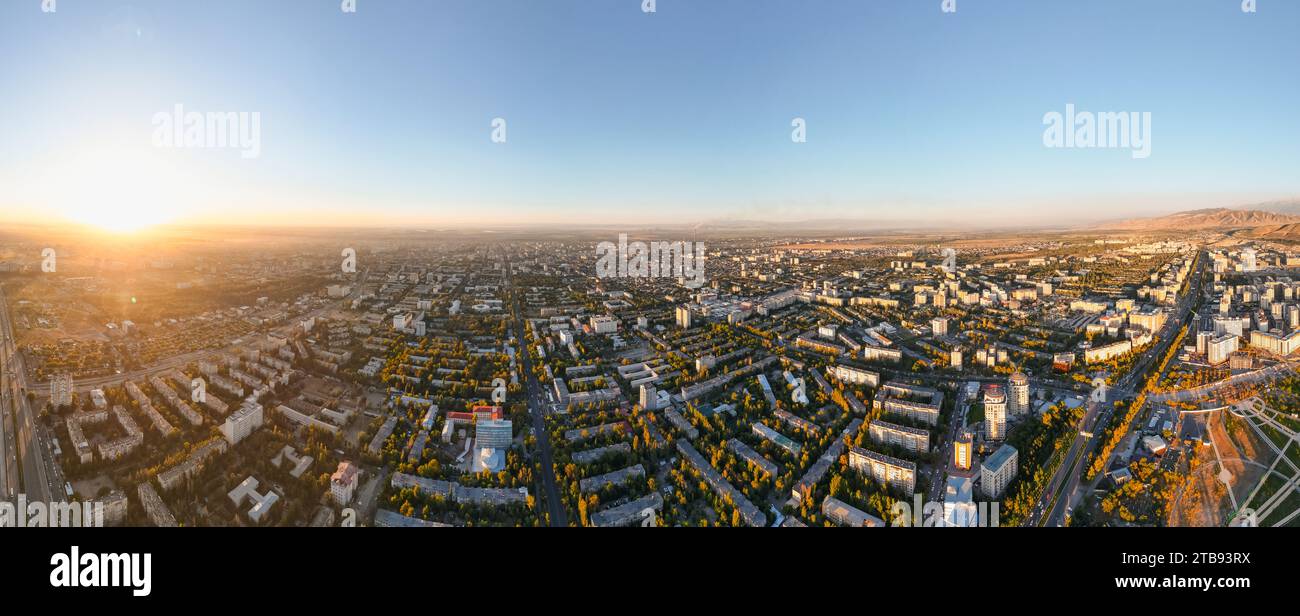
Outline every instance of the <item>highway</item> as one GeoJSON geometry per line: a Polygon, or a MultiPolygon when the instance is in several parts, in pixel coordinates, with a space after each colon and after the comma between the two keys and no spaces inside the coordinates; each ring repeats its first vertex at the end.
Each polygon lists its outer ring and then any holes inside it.
{"type": "Polygon", "coordinates": [[[1089,400],[1086,406],[1086,410],[1064,459],[1041,496],[1038,504],[1026,519],[1026,524],[1031,526],[1052,525],[1062,525],[1065,511],[1071,498],[1078,486],[1082,471],[1087,459],[1087,454],[1091,451],[1094,439],[1083,436],[1083,433],[1095,434],[1109,422],[1114,408],[1111,400],[1101,403],[1089,400]],[[1061,494],[1065,498],[1056,498],[1061,494]]]}
{"type": "Polygon", "coordinates": [[[7,470],[9,489],[25,494],[30,502],[61,502],[66,500],[61,473],[54,462],[46,432],[37,422],[26,396],[26,371],[15,341],[7,301],[0,286],[0,334],[4,339],[0,347],[0,389],[3,393],[5,413],[15,430],[6,430],[4,441],[17,443],[5,447],[7,457],[15,448],[19,471],[13,475],[7,470]],[[13,485],[14,477],[21,477],[21,489],[13,485]]]}
{"type": "MultiPolygon", "coordinates": [[[[0,351],[0,499],[14,501],[20,486],[17,459],[16,431],[13,422],[12,404],[9,397],[8,375],[11,371],[9,359],[9,335],[6,328],[0,328],[0,345],[4,345],[0,351]]],[[[3,289],[0,287],[0,302],[3,302],[3,289]]]]}
{"type": "MultiPolygon", "coordinates": [[[[1163,358],[1170,346],[1176,343],[1179,331],[1188,320],[1194,304],[1199,304],[1205,259],[1203,254],[1198,254],[1187,292],[1178,300],[1172,318],[1167,319],[1159,333],[1157,345],[1138,358],[1132,369],[1119,380],[1114,388],[1109,388],[1104,402],[1089,401],[1085,417],[1080,421],[1079,429],[1063,461],[1044,490],[1036,507],[1026,519],[1026,526],[1063,526],[1076,498],[1076,492],[1087,464],[1088,454],[1095,448],[1097,439],[1091,436],[1101,434],[1114,415],[1114,402],[1129,392],[1143,386],[1142,379],[1150,371],[1152,364],[1163,358]]],[[[1127,432],[1132,425],[1122,427],[1127,432]]]]}
{"type": "MultiPolygon", "coordinates": [[[[532,361],[527,347],[522,309],[517,296],[511,298],[514,322],[512,326],[519,346],[517,354],[524,374],[524,388],[538,450],[540,454],[540,470],[545,491],[545,498],[551,526],[558,527],[567,527],[567,517],[561,501],[554,472],[553,454],[544,420],[548,406],[545,394],[533,371],[532,361]]],[[[511,264],[507,259],[506,265],[507,287],[512,285],[511,264]]]]}
{"type": "MultiPolygon", "coordinates": [[[[74,391],[85,394],[94,389],[118,385],[127,380],[139,382],[153,375],[173,369],[180,369],[213,354],[216,349],[208,348],[170,357],[145,367],[124,373],[80,379],[74,383],[74,391]]],[[[270,330],[285,333],[292,331],[300,322],[322,316],[335,308],[338,303],[351,301],[359,296],[371,270],[367,267],[353,284],[353,289],[347,297],[307,313],[291,318],[289,323],[270,330]]]]}
{"type": "MultiPolygon", "coordinates": [[[[118,374],[81,379],[74,382],[74,391],[85,394],[94,389],[99,389],[108,386],[120,385],[124,381],[129,380],[139,382],[154,374],[175,368],[182,368],[203,358],[213,353],[214,349],[204,349],[172,357],[139,369],[118,374]]],[[[35,384],[36,387],[48,387],[48,382],[35,384]]]]}

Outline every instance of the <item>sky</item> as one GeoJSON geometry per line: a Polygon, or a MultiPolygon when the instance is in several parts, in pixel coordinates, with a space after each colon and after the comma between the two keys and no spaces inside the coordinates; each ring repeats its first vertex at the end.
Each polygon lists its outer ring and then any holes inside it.
{"type": "Polygon", "coordinates": [[[1258,0],[1257,13],[1244,13],[1239,0],[956,0],[956,13],[943,13],[941,0],[658,0],[649,14],[638,0],[356,0],[356,13],[344,13],[340,0],[55,0],[55,12],[42,12],[42,0],[4,0],[0,16],[0,221],[29,222],[69,220],[127,227],[153,223],[455,226],[459,225],[628,223],[685,224],[710,221],[839,219],[987,224],[1056,224],[1300,197],[1300,36],[1300,1],[1258,0]],[[1127,148],[1045,148],[1043,116],[1069,104],[1082,111],[1150,113],[1150,156],[1138,160],[1127,148]],[[158,147],[155,122],[179,103],[185,111],[258,114],[258,155],[247,159],[239,148],[158,147]],[[806,142],[792,141],[794,118],[804,119],[806,142]],[[496,118],[505,119],[505,143],[492,141],[496,118]]]}

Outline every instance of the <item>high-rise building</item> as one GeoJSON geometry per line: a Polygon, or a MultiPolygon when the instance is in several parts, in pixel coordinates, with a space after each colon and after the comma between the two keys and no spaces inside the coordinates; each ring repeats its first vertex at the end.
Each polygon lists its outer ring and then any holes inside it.
{"type": "Polygon", "coordinates": [[[932,318],[931,325],[932,332],[934,336],[944,336],[948,334],[948,319],[943,317],[932,318]]]}
{"type": "Polygon", "coordinates": [[[1007,400],[1005,392],[1000,385],[990,384],[984,389],[985,425],[985,432],[987,440],[998,441],[1005,439],[1006,427],[1007,400]]]}
{"type": "Polygon", "coordinates": [[[1238,350],[1239,340],[1237,336],[1230,334],[1224,334],[1224,335],[1214,338],[1207,343],[1207,360],[1210,365],[1218,365],[1228,361],[1230,355],[1238,350]]]}
{"type": "Polygon", "coordinates": [[[1203,355],[1208,353],[1208,343],[1215,338],[1215,332],[1209,331],[1201,331],[1196,334],[1196,352],[1203,355]]]}
{"type": "Polygon", "coordinates": [[[962,350],[959,348],[955,348],[951,350],[950,349],[949,358],[950,367],[954,369],[960,370],[962,367],[962,359],[963,361],[962,350]]]}
{"type": "Polygon", "coordinates": [[[689,307],[685,305],[677,306],[676,313],[676,322],[678,326],[684,329],[689,329],[692,325],[692,315],[689,307]]]}
{"type": "Polygon", "coordinates": [[[222,433],[229,444],[236,445],[258,428],[264,424],[264,409],[262,405],[250,398],[245,400],[240,409],[227,417],[221,428],[222,433]]]}
{"type": "Polygon", "coordinates": [[[643,410],[657,410],[658,406],[658,397],[656,388],[652,385],[643,383],[640,387],[640,405],[643,410]]]}
{"type": "Polygon", "coordinates": [[[63,372],[54,375],[50,382],[50,401],[52,406],[56,408],[72,405],[73,379],[70,373],[63,372]]]}
{"type": "Polygon", "coordinates": [[[618,326],[618,322],[614,317],[607,315],[592,316],[590,320],[590,325],[594,333],[599,334],[612,334],[617,332],[618,326]]]}
{"type": "Polygon", "coordinates": [[[971,433],[962,433],[954,443],[953,447],[954,455],[953,465],[959,470],[966,471],[971,471],[973,464],[973,439],[971,433]]]}
{"type": "Polygon", "coordinates": [[[1241,252],[1241,267],[1243,272],[1253,272],[1257,270],[1257,266],[1256,251],[1252,248],[1247,248],[1241,252]]]}
{"type": "Polygon", "coordinates": [[[1030,386],[1028,377],[1025,374],[1017,372],[1010,376],[1008,383],[1008,398],[1007,402],[1009,414],[1013,417],[1028,413],[1030,409],[1030,386]]]}
{"type": "Polygon", "coordinates": [[[981,469],[981,484],[984,494],[992,498],[1000,497],[1017,473],[1018,451],[1009,444],[1004,444],[983,462],[981,469]]]}

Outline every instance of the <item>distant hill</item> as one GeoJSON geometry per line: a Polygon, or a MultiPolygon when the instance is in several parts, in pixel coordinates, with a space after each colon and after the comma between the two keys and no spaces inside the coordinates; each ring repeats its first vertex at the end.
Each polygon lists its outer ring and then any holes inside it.
{"type": "Polygon", "coordinates": [[[1292,223],[1283,225],[1274,225],[1250,228],[1241,231],[1234,236],[1238,237],[1243,237],[1259,239],[1280,240],[1291,240],[1300,241],[1300,223],[1292,223]]]}
{"type": "Polygon", "coordinates": [[[1291,215],[1300,215],[1300,199],[1283,199],[1274,201],[1262,202],[1243,206],[1235,209],[1246,210],[1253,210],[1277,213],[1291,215]]]}
{"type": "Polygon", "coordinates": [[[1160,217],[1133,219],[1099,225],[1097,228],[1133,231],[1144,231],[1209,230],[1222,231],[1268,227],[1279,228],[1294,225],[1300,225],[1300,216],[1259,210],[1246,210],[1223,208],[1210,208],[1180,212],[1160,217]]]}

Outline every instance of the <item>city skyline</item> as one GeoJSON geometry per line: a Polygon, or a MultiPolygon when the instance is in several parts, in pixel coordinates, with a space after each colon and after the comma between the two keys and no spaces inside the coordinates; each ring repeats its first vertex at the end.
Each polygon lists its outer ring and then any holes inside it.
{"type": "MultiPolygon", "coordinates": [[[[775,588],[830,590],[938,599],[939,609],[996,612],[1049,588],[1117,604],[1287,593],[1290,553],[1273,528],[1300,527],[1300,43],[1298,0],[0,0],[0,535],[9,530],[3,577],[10,603],[104,609],[208,602],[227,612],[262,604],[375,604],[378,613],[442,607],[457,591],[506,588],[508,608],[649,597],[658,611],[680,611],[682,582],[725,568],[775,588]],[[879,531],[851,544],[817,532],[693,533],[677,545],[670,529],[857,528],[1073,529],[998,533],[879,531]],[[369,531],[380,528],[513,529],[509,545],[476,540],[468,552],[420,530],[369,531]],[[574,544],[614,528],[632,543],[574,544]]],[[[762,593],[716,591],[731,609],[762,593]]]]}
{"type": "Polygon", "coordinates": [[[1248,14],[1235,3],[1152,2],[1125,8],[1126,19],[1097,27],[1096,8],[1084,4],[962,3],[949,15],[936,2],[812,6],[793,11],[774,2],[659,3],[652,14],[632,2],[535,2],[500,12],[497,3],[360,2],[354,14],[331,2],[278,5],[232,1],[221,8],[153,2],[59,3],[51,14],[32,1],[0,7],[0,44],[23,50],[0,61],[15,94],[0,102],[6,137],[0,145],[0,221],[81,224],[125,232],[162,224],[331,227],[488,227],[526,225],[686,225],[724,221],[848,220],[888,228],[1063,227],[1209,207],[1237,207],[1299,196],[1297,118],[1288,104],[1299,92],[1289,61],[1300,46],[1288,33],[1300,7],[1276,2],[1248,14]],[[1149,113],[1149,156],[1137,159],[1124,147],[1046,148],[1044,116],[1067,111],[1069,104],[1084,113],[1149,113]],[[257,149],[160,146],[157,119],[179,106],[188,113],[257,115],[257,149]],[[506,120],[505,143],[493,143],[496,119],[506,120]]]}

